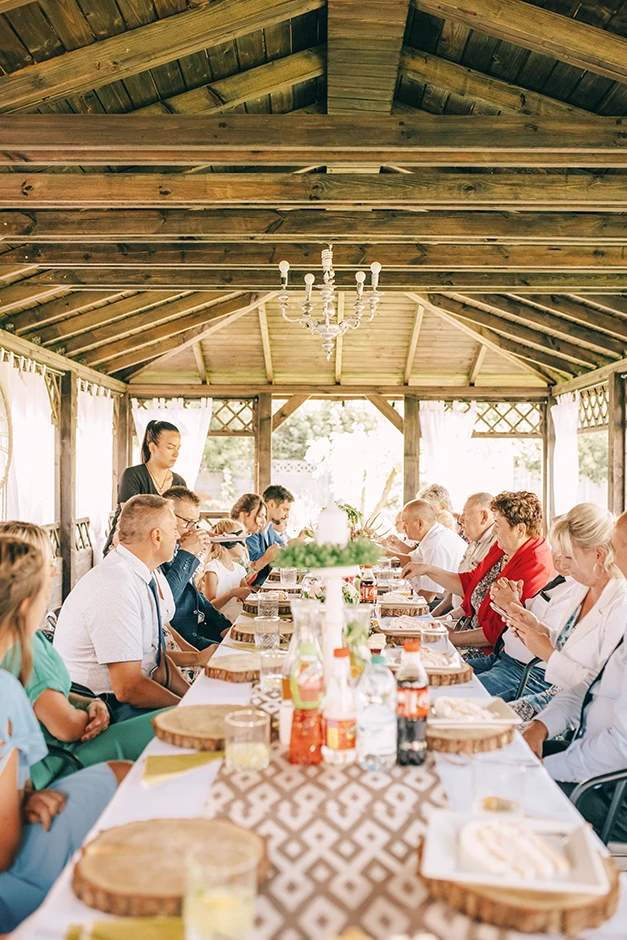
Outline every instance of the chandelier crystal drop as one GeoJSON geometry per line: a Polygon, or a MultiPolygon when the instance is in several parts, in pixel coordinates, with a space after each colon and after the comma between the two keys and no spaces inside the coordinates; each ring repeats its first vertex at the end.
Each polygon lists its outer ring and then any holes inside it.
{"type": "Polygon", "coordinates": [[[374,262],[370,265],[371,279],[371,289],[364,293],[366,273],[360,269],[355,273],[356,287],[356,300],[353,306],[353,313],[338,322],[337,315],[335,284],[335,273],[333,267],[333,246],[329,245],[322,253],[323,282],[316,286],[320,295],[321,309],[319,315],[314,315],[318,302],[313,294],[315,275],[311,273],[305,274],[305,297],[300,302],[302,317],[288,317],[287,310],[291,297],[288,291],[288,282],[289,262],[281,260],[279,267],[281,278],[281,293],[277,296],[283,318],[288,322],[298,322],[313,334],[321,337],[326,360],[330,360],[337,338],[351,329],[357,329],[362,322],[372,322],[382,295],[378,290],[379,277],[382,265],[378,262],[374,262]]]}

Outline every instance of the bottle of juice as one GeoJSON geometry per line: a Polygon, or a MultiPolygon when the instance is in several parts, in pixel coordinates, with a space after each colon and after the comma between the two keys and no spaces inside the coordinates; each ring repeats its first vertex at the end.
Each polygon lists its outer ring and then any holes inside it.
{"type": "Polygon", "coordinates": [[[356,758],[356,709],[354,692],[351,683],[350,651],[346,647],[334,650],[333,670],[324,701],[323,711],[324,723],[324,744],[322,748],[323,759],[327,764],[344,766],[353,763],[356,758]]]}
{"type": "Polygon", "coordinates": [[[324,676],[322,663],[314,643],[301,643],[299,651],[299,660],[290,678],[290,684],[293,706],[293,714],[290,741],[289,759],[291,763],[307,765],[320,763],[322,759],[323,720],[321,710],[321,706],[324,689],[324,676]]]}
{"type": "Polygon", "coordinates": [[[279,736],[281,745],[287,748],[290,744],[293,715],[293,707],[291,685],[291,677],[299,661],[300,647],[302,643],[312,643],[315,647],[319,658],[322,663],[322,652],[319,641],[318,623],[323,614],[323,609],[317,601],[303,599],[293,599],[291,603],[293,622],[293,632],[286,657],[283,665],[282,682],[282,700],[279,712],[279,736]]]}
{"type": "Polygon", "coordinates": [[[398,763],[402,765],[418,765],[424,762],[427,752],[426,729],[429,707],[428,678],[420,657],[420,639],[405,641],[400,665],[397,675],[397,722],[398,732],[397,753],[398,763]]]}

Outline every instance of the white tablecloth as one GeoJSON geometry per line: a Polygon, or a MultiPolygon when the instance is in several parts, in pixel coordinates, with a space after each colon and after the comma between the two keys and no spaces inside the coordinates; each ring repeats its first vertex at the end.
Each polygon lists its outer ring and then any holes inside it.
{"type": "MultiPolygon", "coordinates": [[[[182,752],[156,739],[148,746],[89,835],[88,840],[100,831],[132,821],[163,817],[179,817],[214,816],[210,789],[222,762],[215,762],[195,770],[171,781],[147,788],[141,781],[145,756],[182,752]]],[[[106,916],[86,907],[74,895],[71,887],[72,861],[51,890],[41,908],[11,936],[17,940],[61,940],[70,924],[86,924],[106,916]]],[[[579,814],[539,763],[527,771],[527,796],[532,805],[526,805],[526,810],[555,819],[577,819],[579,814]]],[[[222,702],[237,704],[247,704],[251,694],[251,684],[232,684],[200,676],[183,699],[186,705],[222,702]]],[[[443,756],[437,756],[438,769],[452,809],[467,811],[472,807],[472,764],[458,765],[443,756]]],[[[623,876],[622,900],[618,914],[599,930],[589,932],[584,936],[600,940],[624,940],[627,936],[627,877],[623,876]]],[[[487,696],[488,695],[474,676],[472,681],[462,686],[431,690],[431,695],[487,696]]],[[[518,736],[513,743],[498,753],[512,762],[530,761],[531,755],[522,738],[518,736]]],[[[452,919],[447,940],[459,940],[465,933],[457,933],[452,919]]],[[[511,940],[535,940],[529,935],[510,933],[511,940]]],[[[485,926],[485,940],[491,940],[493,929],[485,926]]],[[[231,649],[219,649],[215,655],[235,652],[231,649]]]]}

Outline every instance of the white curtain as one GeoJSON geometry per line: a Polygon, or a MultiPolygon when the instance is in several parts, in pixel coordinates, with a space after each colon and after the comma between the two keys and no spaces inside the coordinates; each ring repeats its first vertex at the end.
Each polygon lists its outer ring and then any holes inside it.
{"type": "Polygon", "coordinates": [[[553,483],[555,516],[566,512],[576,504],[577,498],[579,475],[578,436],[579,396],[577,392],[574,397],[569,393],[557,398],[557,403],[550,408],[555,434],[555,441],[553,461],[553,483]]]}
{"type": "Polygon", "coordinates": [[[6,517],[38,524],[49,524],[55,522],[55,428],[52,422],[51,406],[45,379],[41,373],[22,371],[9,362],[1,362],[0,367],[0,382],[10,410],[12,431],[12,444],[6,494],[6,517]]]}
{"type": "MultiPolygon", "coordinates": [[[[211,419],[212,407],[212,400],[207,398],[191,401],[186,404],[184,398],[168,399],[154,399],[141,409],[136,399],[132,399],[132,411],[138,439],[140,446],[149,420],[165,420],[175,425],[181,433],[181,450],[174,470],[183,477],[190,488],[194,489],[199,471],[211,419]]],[[[138,455],[136,463],[141,459],[138,455]]]]}
{"type": "Polygon", "coordinates": [[[446,486],[450,493],[454,507],[459,510],[468,495],[466,481],[466,465],[467,453],[470,446],[476,415],[476,406],[473,402],[468,410],[464,411],[460,403],[454,402],[451,410],[446,411],[444,401],[420,401],[420,424],[423,446],[422,459],[428,483],[438,483],[446,486]]]}
{"type": "Polygon", "coordinates": [[[78,390],[78,412],[76,465],[77,483],[76,508],[77,518],[89,516],[92,544],[96,562],[102,558],[102,550],[106,541],[106,531],[109,514],[112,508],[113,448],[113,399],[101,389],[95,389],[93,393],[78,390]]]}

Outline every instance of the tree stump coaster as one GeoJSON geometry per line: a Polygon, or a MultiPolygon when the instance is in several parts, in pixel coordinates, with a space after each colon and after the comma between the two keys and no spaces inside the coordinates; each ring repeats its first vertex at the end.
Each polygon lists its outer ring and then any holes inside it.
{"type": "MultiPolygon", "coordinates": [[[[230,636],[235,642],[251,643],[255,642],[254,626],[251,620],[250,625],[247,623],[236,623],[231,627],[230,636]]],[[[282,621],[279,628],[281,638],[291,639],[294,629],[293,622],[282,621]]]]}
{"type": "Polygon", "coordinates": [[[446,729],[427,724],[427,745],[430,750],[445,753],[469,755],[494,751],[505,747],[513,741],[516,729],[514,725],[505,727],[491,728],[446,729]]]}
{"type": "Polygon", "coordinates": [[[255,653],[244,653],[216,657],[212,659],[205,667],[205,673],[209,678],[238,683],[252,682],[260,678],[260,656],[255,653]]]}
{"type": "Polygon", "coordinates": [[[583,931],[598,928],[615,914],[620,896],[618,870],[610,858],[602,858],[608,877],[610,887],[608,893],[602,897],[580,894],[551,894],[531,891],[504,889],[424,878],[420,872],[422,852],[422,842],[418,849],[419,862],[418,873],[430,894],[435,899],[444,901],[456,910],[475,920],[504,929],[536,934],[555,934],[576,937],[583,931]]]}
{"type": "MultiPolygon", "coordinates": [[[[243,609],[244,613],[254,616],[258,616],[258,599],[255,597],[243,601],[243,609]]],[[[290,602],[288,601],[279,601],[279,616],[291,619],[292,616],[290,602]]]]}
{"type": "Polygon", "coordinates": [[[249,706],[222,704],[206,704],[193,706],[181,706],[153,716],[152,723],[156,737],[176,747],[201,751],[224,751],[225,741],[225,716],[232,712],[245,709],[249,706]]]}
{"type": "Polygon", "coordinates": [[[429,684],[433,687],[438,687],[451,686],[468,682],[472,679],[473,673],[472,667],[463,662],[461,668],[454,671],[431,671],[427,668],[426,670],[429,678],[429,684]]]}
{"type": "Polygon", "coordinates": [[[191,851],[203,851],[226,840],[252,845],[259,856],[258,877],[260,883],[266,877],[268,865],[264,840],[251,831],[243,829],[228,820],[186,819],[156,819],[131,823],[104,831],[84,847],[74,869],[73,888],[76,896],[88,906],[108,914],[131,917],[180,916],[185,878],[184,858],[191,851]]]}

